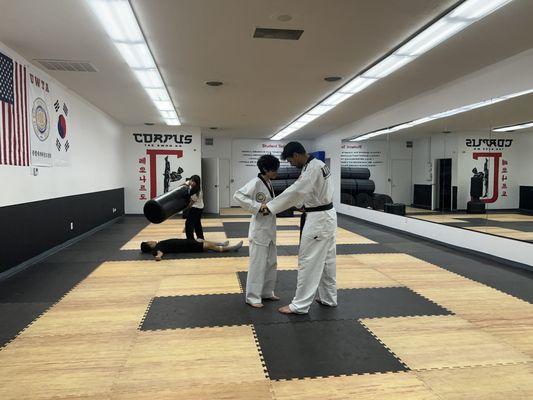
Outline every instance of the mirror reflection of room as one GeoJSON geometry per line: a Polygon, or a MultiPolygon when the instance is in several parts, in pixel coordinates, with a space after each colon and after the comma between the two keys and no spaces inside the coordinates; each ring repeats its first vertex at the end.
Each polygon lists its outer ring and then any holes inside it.
{"type": "Polygon", "coordinates": [[[364,140],[343,142],[341,154],[341,201],[345,204],[377,210],[470,230],[524,241],[533,242],[533,160],[526,150],[533,145],[533,124],[528,124],[533,118],[530,113],[533,95],[526,95],[491,105],[394,132],[380,135],[364,140]]]}

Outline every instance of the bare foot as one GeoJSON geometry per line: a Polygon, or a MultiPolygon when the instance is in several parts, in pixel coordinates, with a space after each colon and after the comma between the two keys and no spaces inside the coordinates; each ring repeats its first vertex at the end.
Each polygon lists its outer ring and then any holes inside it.
{"type": "Polygon", "coordinates": [[[228,246],[227,249],[227,251],[237,251],[242,247],[243,243],[243,241],[241,241],[236,244],[232,246],[228,246]]]}
{"type": "Polygon", "coordinates": [[[273,295],[272,296],[264,298],[263,299],[263,300],[274,301],[278,301],[281,299],[278,296],[274,295],[273,295]]]}
{"type": "Polygon", "coordinates": [[[323,306],[330,307],[336,307],[336,305],[332,305],[328,304],[317,298],[317,299],[314,300],[319,304],[323,306]]]}
{"type": "Polygon", "coordinates": [[[292,311],[288,305],[278,308],[278,311],[283,314],[294,314],[294,312],[292,311]]]}
{"type": "Polygon", "coordinates": [[[162,258],[164,254],[163,252],[159,250],[154,257],[155,257],[155,261],[161,261],[162,258]]]}
{"type": "Polygon", "coordinates": [[[261,303],[246,303],[252,307],[257,308],[262,308],[265,306],[261,303]]]}

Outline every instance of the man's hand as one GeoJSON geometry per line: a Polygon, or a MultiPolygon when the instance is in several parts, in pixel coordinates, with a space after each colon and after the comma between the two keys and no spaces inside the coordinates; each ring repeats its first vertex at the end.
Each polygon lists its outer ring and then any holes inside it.
{"type": "Polygon", "coordinates": [[[270,214],[270,211],[267,206],[266,203],[262,203],[261,206],[260,210],[259,211],[262,215],[266,215],[270,214]]]}

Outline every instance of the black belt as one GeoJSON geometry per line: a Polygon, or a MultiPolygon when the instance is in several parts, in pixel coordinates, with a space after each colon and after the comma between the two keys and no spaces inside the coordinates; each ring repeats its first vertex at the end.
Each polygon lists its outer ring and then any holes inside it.
{"type": "Polygon", "coordinates": [[[304,207],[304,212],[313,212],[324,211],[329,210],[333,208],[333,203],[330,203],[328,204],[315,207],[308,207],[310,208],[304,207]]]}
{"type": "Polygon", "coordinates": [[[301,236],[306,220],[306,213],[311,212],[325,211],[333,208],[333,202],[328,204],[315,207],[305,208],[304,206],[304,211],[301,216],[300,221],[300,238],[301,240],[301,236]]]}

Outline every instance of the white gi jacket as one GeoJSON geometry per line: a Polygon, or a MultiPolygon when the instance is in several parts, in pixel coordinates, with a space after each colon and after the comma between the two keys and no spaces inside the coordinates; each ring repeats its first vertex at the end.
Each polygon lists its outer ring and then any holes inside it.
{"type": "MultiPolygon", "coordinates": [[[[273,215],[295,206],[300,207],[302,204],[306,208],[318,207],[332,203],[333,195],[333,186],[329,168],[325,163],[311,156],[303,168],[299,178],[295,183],[290,186],[281,194],[266,205],[273,215]]],[[[336,212],[333,208],[327,211],[307,213],[307,217],[304,229],[301,235],[305,235],[319,238],[328,238],[335,235],[336,231],[336,212]]]]}
{"type": "Polygon", "coordinates": [[[275,244],[276,240],[276,217],[275,213],[266,215],[258,214],[262,202],[267,203],[275,197],[271,184],[266,182],[259,176],[250,181],[244,186],[235,192],[234,198],[242,208],[251,212],[252,216],[249,228],[249,240],[250,240],[260,245],[267,246],[272,242],[275,244]]]}

